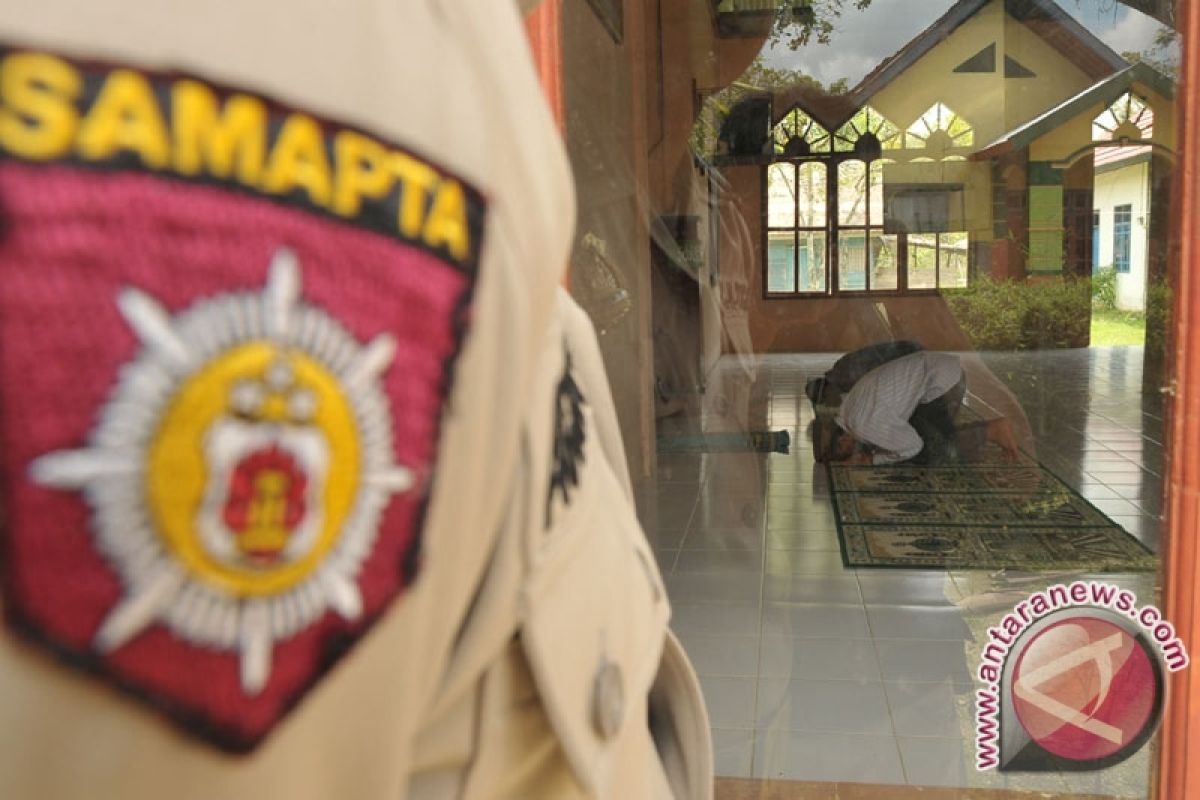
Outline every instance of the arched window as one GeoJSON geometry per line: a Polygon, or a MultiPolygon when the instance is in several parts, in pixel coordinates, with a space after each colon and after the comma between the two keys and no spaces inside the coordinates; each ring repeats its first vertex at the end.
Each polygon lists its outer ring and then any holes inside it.
{"type": "Polygon", "coordinates": [[[829,152],[831,139],[829,132],[804,111],[797,107],[789,111],[775,126],[773,135],[774,141],[774,153],[789,158],[803,157],[811,154],[829,152]]]}
{"type": "Polygon", "coordinates": [[[767,218],[766,285],[768,293],[825,293],[828,287],[826,256],[827,218],[827,165],[820,161],[807,161],[799,163],[774,163],[767,168],[767,218]]]}
{"type": "MultiPolygon", "coordinates": [[[[801,108],[791,108],[773,128],[774,162],[764,167],[765,192],[764,283],[767,295],[775,297],[938,289],[950,285],[965,285],[967,234],[933,234],[922,239],[920,234],[899,228],[897,233],[884,233],[884,166],[893,161],[884,154],[902,147],[905,138],[901,130],[871,107],[865,105],[832,133],[801,108]],[[911,259],[908,242],[920,239],[911,259]]],[[[964,136],[958,116],[933,109],[932,125],[945,136],[964,136]]],[[[913,160],[934,160],[930,155],[944,158],[943,152],[930,152],[913,160]]],[[[968,125],[966,143],[972,141],[968,125]]]]}
{"type": "Polygon", "coordinates": [[[868,105],[862,108],[837,130],[834,136],[834,149],[839,152],[853,153],[867,160],[877,158],[882,150],[897,149],[901,144],[900,129],[868,105]]]}
{"type": "Polygon", "coordinates": [[[1119,97],[1092,121],[1092,139],[1097,145],[1093,155],[1094,165],[1098,168],[1149,152],[1154,129],[1154,112],[1144,99],[1136,96],[1129,91],[1119,97]]]}
{"type": "Polygon", "coordinates": [[[950,155],[949,151],[971,147],[974,143],[973,126],[943,103],[939,102],[932,106],[906,129],[905,145],[910,149],[923,149],[928,151],[928,156],[937,160],[944,160],[950,155]]]}
{"type": "Polygon", "coordinates": [[[878,159],[868,162],[853,159],[842,161],[838,166],[838,230],[837,265],[838,289],[842,291],[888,291],[898,289],[897,256],[897,236],[883,234],[883,161],[878,159]]]}
{"type": "Polygon", "coordinates": [[[1154,111],[1144,100],[1127,91],[1092,121],[1092,141],[1118,141],[1123,138],[1133,141],[1151,139],[1153,135],[1154,111]]]}

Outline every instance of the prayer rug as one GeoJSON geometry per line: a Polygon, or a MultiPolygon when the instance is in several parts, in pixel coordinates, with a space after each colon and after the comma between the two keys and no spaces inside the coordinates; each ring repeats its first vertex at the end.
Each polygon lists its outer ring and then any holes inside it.
{"type": "Polygon", "coordinates": [[[788,453],[790,445],[790,434],[785,430],[777,431],[726,432],[676,436],[660,436],[657,441],[658,452],[681,452],[690,453],[713,452],[767,452],[788,453]]]}
{"type": "Polygon", "coordinates": [[[940,467],[827,465],[844,565],[851,567],[883,567],[937,569],[1081,570],[1091,572],[1148,572],[1157,568],[1155,554],[1040,464],[1029,462],[1014,464],[989,463],[940,467]]]}

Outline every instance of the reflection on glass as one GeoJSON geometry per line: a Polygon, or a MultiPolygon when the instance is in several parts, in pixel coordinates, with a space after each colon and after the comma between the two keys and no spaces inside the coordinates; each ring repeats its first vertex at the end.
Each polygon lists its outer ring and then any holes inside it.
{"type": "Polygon", "coordinates": [[[971,147],[974,142],[974,134],[972,125],[944,104],[939,102],[932,106],[908,128],[906,135],[906,146],[911,149],[926,149],[944,152],[946,149],[971,147]]]}
{"type": "Polygon", "coordinates": [[[769,167],[767,172],[768,190],[768,226],[773,227],[790,227],[795,225],[797,204],[796,181],[796,171],[792,164],[774,164],[769,167]]]}
{"type": "Polygon", "coordinates": [[[767,293],[824,292],[826,288],[825,231],[827,220],[827,170],[825,164],[817,162],[774,163],[767,169],[768,189],[768,229],[767,293]]]}
{"type": "Polygon", "coordinates": [[[838,165],[838,222],[843,225],[862,225],[866,223],[867,205],[867,172],[865,163],[857,160],[847,160],[838,165]]]}
{"type": "Polygon", "coordinates": [[[1124,137],[1132,139],[1149,139],[1153,136],[1154,122],[1154,112],[1144,99],[1135,96],[1127,91],[1092,121],[1092,139],[1098,141],[1110,141],[1124,137]]]}
{"type": "Polygon", "coordinates": [[[962,288],[968,285],[969,237],[964,231],[938,234],[928,233],[907,235],[908,263],[908,285],[909,289],[962,288]]]}
{"type": "MultiPolygon", "coordinates": [[[[657,461],[639,466],[663,482],[649,492],[652,543],[670,567],[678,630],[707,679],[731,674],[705,657],[718,645],[753,675],[714,693],[725,710],[757,697],[753,714],[716,726],[754,727],[754,758],[726,768],[732,776],[765,773],[804,781],[861,777],[862,752],[848,753],[845,773],[833,774],[830,750],[810,759],[814,737],[797,735],[795,712],[819,692],[885,729],[895,710],[925,719],[924,734],[955,743],[970,692],[939,669],[915,674],[939,689],[914,701],[886,686],[867,698],[860,688],[879,678],[869,637],[886,627],[886,601],[945,639],[939,661],[968,679],[975,666],[968,643],[998,613],[995,596],[1022,593],[1029,585],[976,564],[957,572],[912,572],[914,583],[848,571],[839,552],[847,530],[833,472],[815,463],[810,426],[837,414],[837,394],[806,393],[808,379],[827,375],[839,358],[876,343],[911,339],[932,350],[961,352],[972,413],[1012,419],[1029,458],[1112,516],[1116,525],[1156,548],[1161,504],[1161,360],[1145,329],[1121,347],[1097,335],[1105,319],[1082,280],[1096,264],[1129,270],[1110,275],[1114,319],[1161,308],[1180,97],[1155,45],[1153,24],[1122,3],[1015,2],[849,3],[725,0],[676,8],[671,20],[645,26],[648,96],[631,98],[645,120],[650,148],[632,161],[628,144],[640,127],[615,125],[606,147],[618,168],[586,172],[580,198],[614,237],[632,232],[647,203],[656,215],[694,215],[717,283],[683,283],[679,299],[653,305],[655,385],[670,385],[670,364],[703,362],[701,375],[672,406],[627,423],[627,442],[654,448],[637,436],[651,430],[658,438],[657,461]],[[698,92],[724,140],[747,142],[737,157],[707,150],[686,192],[687,154],[671,148],[678,112],[690,109],[698,92]],[[844,604],[857,602],[858,633],[838,625],[822,633],[840,637],[838,663],[819,675],[796,642],[824,618],[847,620],[844,604]],[[814,15],[812,39],[792,50],[782,28],[805,12],[814,15]],[[813,580],[851,589],[810,614],[813,580]],[[629,208],[613,210],[607,177],[630,175],[629,208]],[[722,611],[732,623],[723,642],[712,624],[712,607],[735,595],[722,611]],[[770,98],[770,114],[737,114],[745,98],[770,98]],[[746,71],[734,76],[732,51],[745,52],[746,71]],[[685,20],[691,48],[671,45],[685,20]],[[1120,59],[1127,48],[1142,60],[1133,70],[1120,59]],[[754,58],[752,36],[766,43],[754,58]]],[[[912,759],[890,740],[883,749],[904,757],[874,782],[903,784],[917,774],[944,776],[964,790],[977,778],[970,748],[939,747],[936,759],[912,759]]],[[[605,342],[623,407],[635,414],[648,386],[625,342],[610,332],[605,342]]],[[[947,507],[947,525],[969,525],[1008,502],[982,490],[947,507]]],[[[932,534],[908,549],[927,566],[944,542],[932,534]]],[[[1147,797],[1145,773],[1129,768],[1122,794],[1147,797]]],[[[608,124],[597,102],[577,125],[589,135],[608,124]]],[[[907,509],[889,505],[886,515],[912,520],[930,497],[922,496],[907,509]]],[[[1029,777],[1031,788],[1062,790],[1063,776],[1029,777]]],[[[590,65],[585,79],[610,92],[604,73],[590,65]]],[[[644,242],[629,242],[630,273],[644,242]]],[[[613,64],[627,65],[628,53],[613,45],[613,64]]],[[[1100,775],[1078,789],[1109,789],[1100,775]]],[[[880,538],[899,552],[909,540],[880,538]]],[[[813,724],[839,731],[833,716],[813,724]]]]}
{"type": "Polygon", "coordinates": [[[869,205],[868,210],[871,227],[881,226],[884,218],[883,185],[883,173],[885,164],[891,161],[882,159],[870,162],[869,173],[870,183],[868,197],[869,205]]]}
{"type": "Polygon", "coordinates": [[[932,289],[937,288],[937,256],[938,234],[909,234],[908,239],[908,288],[913,289],[932,289]]]}
{"type": "Polygon", "coordinates": [[[826,165],[818,162],[807,162],[798,165],[796,183],[799,189],[798,211],[799,225],[806,227],[823,227],[826,223],[826,165]]]}
{"type": "Polygon", "coordinates": [[[968,274],[968,234],[959,232],[957,233],[946,233],[938,235],[939,256],[939,288],[959,288],[967,286],[968,274]]]}
{"type": "Polygon", "coordinates": [[[865,134],[870,133],[876,138],[882,149],[895,149],[901,146],[902,138],[900,129],[869,105],[859,110],[851,119],[838,129],[834,137],[834,149],[839,152],[854,152],[859,139],[865,134]]]}
{"type": "Polygon", "coordinates": [[[798,157],[814,153],[830,151],[830,133],[801,109],[794,108],[775,126],[774,135],[775,153],[789,157],[798,157]]]}
{"type": "Polygon", "coordinates": [[[898,264],[897,260],[898,236],[873,233],[871,239],[871,275],[870,284],[872,290],[877,291],[894,290],[898,288],[898,264]]]}
{"type": "Polygon", "coordinates": [[[767,272],[767,292],[792,292],[796,291],[795,256],[795,238],[792,232],[772,232],[768,233],[767,272]]]}
{"type": "Polygon", "coordinates": [[[825,232],[801,231],[799,235],[798,262],[798,272],[800,279],[799,291],[808,292],[822,292],[826,289],[825,270],[825,232]]]}
{"type": "Polygon", "coordinates": [[[839,277],[838,288],[843,291],[861,291],[866,289],[866,268],[865,235],[860,231],[852,231],[844,230],[839,232],[838,243],[838,271],[839,277]]]}

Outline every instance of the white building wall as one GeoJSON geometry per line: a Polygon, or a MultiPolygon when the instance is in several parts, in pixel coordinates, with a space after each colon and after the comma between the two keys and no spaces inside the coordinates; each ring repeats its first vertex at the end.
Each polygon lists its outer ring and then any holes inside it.
{"type": "Polygon", "coordinates": [[[1095,176],[1093,208],[1100,210],[1099,264],[1101,268],[1111,267],[1113,263],[1114,210],[1117,205],[1131,205],[1130,269],[1128,273],[1117,275],[1117,306],[1125,310],[1144,310],[1147,278],[1148,187],[1149,163],[1145,162],[1099,173],[1095,176]]]}

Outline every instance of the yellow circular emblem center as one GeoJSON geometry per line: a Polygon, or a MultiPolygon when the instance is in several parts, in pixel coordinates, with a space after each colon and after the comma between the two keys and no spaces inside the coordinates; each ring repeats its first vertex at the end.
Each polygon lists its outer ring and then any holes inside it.
{"type": "Polygon", "coordinates": [[[252,342],[228,350],[204,365],[185,381],[167,407],[149,445],[145,486],[152,523],[168,548],[192,574],[226,592],[241,596],[267,596],[284,592],[310,576],[337,543],[360,483],[360,452],[355,415],[334,374],[309,356],[266,342],[252,342]]]}

